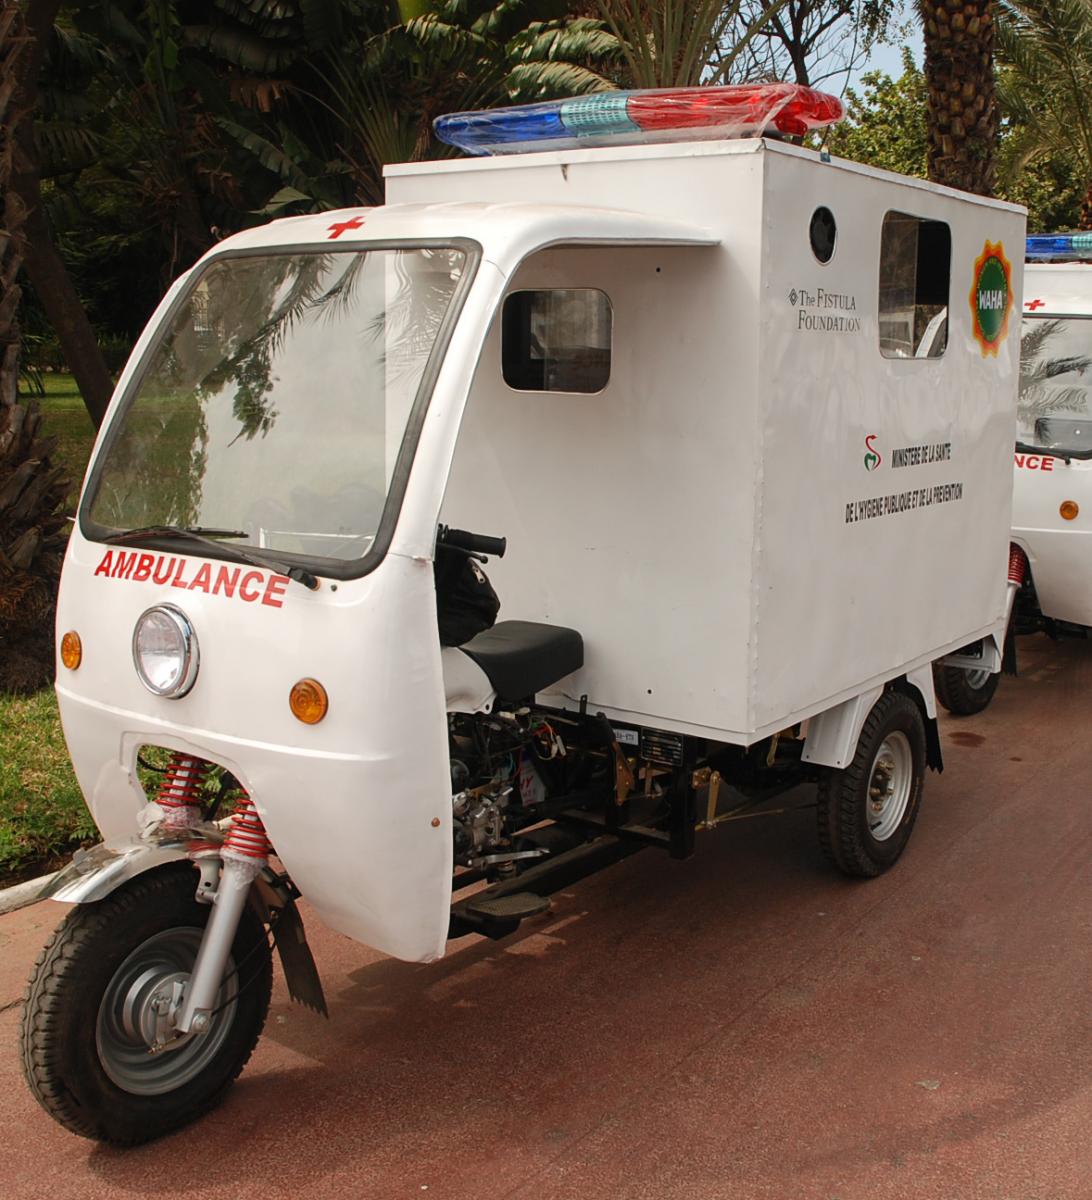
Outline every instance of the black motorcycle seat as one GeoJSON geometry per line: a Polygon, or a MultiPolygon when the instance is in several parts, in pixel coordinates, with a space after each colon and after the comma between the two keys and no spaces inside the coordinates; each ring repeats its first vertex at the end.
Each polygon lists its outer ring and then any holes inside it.
{"type": "Polygon", "coordinates": [[[483,670],[501,699],[518,700],[535,694],[584,665],[582,636],[576,630],[539,623],[512,620],[501,622],[478,634],[459,648],[483,670]]]}

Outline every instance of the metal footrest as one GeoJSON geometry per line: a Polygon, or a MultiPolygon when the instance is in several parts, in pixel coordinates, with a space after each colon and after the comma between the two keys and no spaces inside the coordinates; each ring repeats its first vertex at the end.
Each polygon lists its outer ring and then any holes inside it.
{"type": "Polygon", "coordinates": [[[550,898],[527,892],[518,892],[504,895],[489,895],[484,893],[479,897],[471,897],[464,905],[465,911],[469,914],[489,920],[520,920],[546,912],[550,907],[550,898]]]}

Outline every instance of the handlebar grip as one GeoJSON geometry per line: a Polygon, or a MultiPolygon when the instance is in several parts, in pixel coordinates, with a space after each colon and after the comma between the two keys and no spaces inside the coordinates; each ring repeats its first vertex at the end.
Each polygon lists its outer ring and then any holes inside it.
{"type": "Polygon", "coordinates": [[[487,554],[502,558],[506,549],[506,538],[477,534],[463,530],[443,528],[438,541],[445,545],[472,553],[487,554]]]}

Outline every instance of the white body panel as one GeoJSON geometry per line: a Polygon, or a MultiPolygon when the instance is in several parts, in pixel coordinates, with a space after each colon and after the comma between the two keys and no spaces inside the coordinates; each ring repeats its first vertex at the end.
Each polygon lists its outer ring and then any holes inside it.
{"type": "MultiPolygon", "coordinates": [[[[1014,460],[1013,539],[1026,552],[1041,611],[1046,617],[1092,627],[1092,460],[1072,459],[1067,463],[1061,455],[1017,453],[1014,460]],[[1076,501],[1080,510],[1075,520],[1063,520],[1058,509],[1065,500],[1076,501]]],[[[1037,318],[1064,316],[1088,318],[1090,349],[1092,345],[1092,263],[1030,263],[1025,267],[1024,312],[1037,318]]],[[[1059,416],[1076,416],[1080,414],[1060,412],[1059,416]]]]}
{"type": "Polygon", "coordinates": [[[548,154],[390,168],[390,198],[416,202],[438,192],[463,202],[528,194],[570,204],[610,204],[639,196],[643,210],[701,223],[719,239],[715,249],[550,250],[526,259],[507,288],[597,287],[609,294],[615,314],[611,381],[597,396],[513,392],[501,378],[499,329],[489,334],[467,408],[443,511],[445,522],[509,536],[510,554],[489,568],[507,616],[572,625],[586,638],[586,665],[551,702],[572,705],[581,697],[616,719],[746,743],[841,703],[999,628],[1004,617],[1017,338],[1010,335],[996,356],[984,356],[972,333],[969,299],[975,260],[987,239],[1006,246],[1018,295],[1024,219],[1012,209],[775,144],[739,143],[548,154]],[[887,210],[946,221],[953,235],[948,350],[938,359],[886,359],[879,352],[877,250],[887,210]],[[847,505],[951,484],[961,486],[961,500],[847,523],[847,505]],[[820,265],[807,243],[809,216],[820,202],[833,210],[841,232],[832,262],[820,265]],[[810,312],[854,318],[853,333],[802,329],[803,296],[821,291],[851,301],[851,308],[816,305],[810,312]],[[949,442],[949,460],[894,469],[892,449],[949,442]],[[868,435],[878,435],[885,462],[870,474],[862,466],[868,435]]]}

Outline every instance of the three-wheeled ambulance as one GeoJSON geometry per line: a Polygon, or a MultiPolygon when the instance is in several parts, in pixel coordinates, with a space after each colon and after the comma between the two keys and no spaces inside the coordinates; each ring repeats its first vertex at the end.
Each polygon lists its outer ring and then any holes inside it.
{"type": "Polygon", "coordinates": [[[325,1007],[294,900],[336,930],[404,960],[433,961],[459,935],[507,936],[576,879],[647,846],[684,858],[739,810],[806,780],[818,783],[818,838],[829,860],[850,876],[876,876],[897,861],[918,815],[926,766],[941,769],[931,663],[976,641],[994,647],[1004,626],[1018,348],[1008,320],[1021,281],[1022,210],[830,158],[784,140],[839,116],[839,102],[803,88],[771,86],[607,95],[443,119],[438,132],[477,157],[389,168],[386,206],[285,219],[225,240],[173,286],[132,354],[96,446],[69,546],[58,606],[58,696],[75,770],[104,841],[63,872],[53,892],[73,907],[43,952],[31,979],[21,1033],[27,1079],[44,1108],[72,1131],[121,1144],[149,1139],[208,1110],[245,1065],[269,1005],[272,939],[294,998],[325,1007]]]}
{"type": "Polygon", "coordinates": [[[1043,629],[1055,637],[1070,634],[1086,637],[1092,625],[1092,315],[1092,234],[1035,235],[1027,239],[1017,437],[1014,472],[1013,541],[1025,557],[1026,566],[1015,612],[1016,628],[1022,632],[1043,629]]]}

